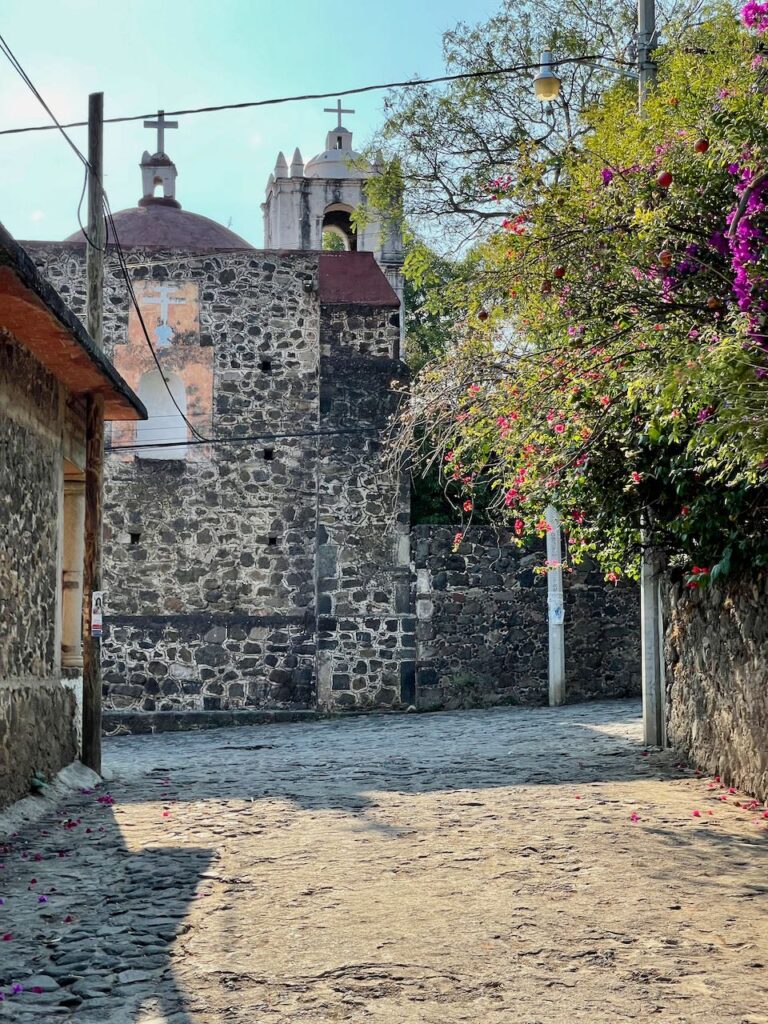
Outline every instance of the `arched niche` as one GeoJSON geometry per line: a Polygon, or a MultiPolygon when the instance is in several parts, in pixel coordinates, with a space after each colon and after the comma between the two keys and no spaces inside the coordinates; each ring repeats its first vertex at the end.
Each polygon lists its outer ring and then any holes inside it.
{"type": "Polygon", "coordinates": [[[186,388],[182,380],[176,373],[168,373],[164,379],[159,370],[144,373],[139,383],[137,394],[147,409],[149,419],[137,423],[136,440],[138,445],[158,444],[158,447],[142,447],[136,450],[138,457],[143,459],[166,460],[184,460],[187,455],[188,428],[184,418],[187,414],[186,388]]]}
{"type": "Polygon", "coordinates": [[[324,211],[322,225],[322,234],[333,233],[341,238],[347,251],[357,251],[357,236],[352,220],[353,207],[339,203],[328,205],[324,211]]]}

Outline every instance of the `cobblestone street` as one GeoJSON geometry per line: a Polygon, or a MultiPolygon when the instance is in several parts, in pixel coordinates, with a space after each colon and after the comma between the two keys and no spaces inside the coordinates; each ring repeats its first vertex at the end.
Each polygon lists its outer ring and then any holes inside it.
{"type": "Polygon", "coordinates": [[[631,701],[535,710],[520,709],[364,718],[108,740],[104,759],[114,778],[107,786],[74,796],[60,810],[14,836],[0,859],[0,983],[0,1020],[107,1022],[111,1024],[330,1024],[446,1024],[493,1021],[505,1024],[598,1024],[620,1021],[768,1023],[766,917],[768,822],[740,796],[677,765],[674,755],[643,752],[638,704],[631,701]]]}

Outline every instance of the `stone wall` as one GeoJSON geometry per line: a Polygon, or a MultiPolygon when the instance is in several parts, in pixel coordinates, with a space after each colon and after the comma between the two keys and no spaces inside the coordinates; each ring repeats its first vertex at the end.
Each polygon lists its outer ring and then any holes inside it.
{"type": "Polygon", "coordinates": [[[704,590],[685,590],[680,583],[666,586],[664,606],[668,741],[705,772],[719,775],[724,783],[743,789],[762,800],[768,799],[768,574],[763,573],[748,579],[722,581],[704,590]]]}
{"type": "MultiPolygon", "coordinates": [[[[484,527],[469,528],[457,551],[452,551],[456,527],[420,526],[413,529],[412,555],[416,573],[417,653],[418,704],[423,708],[485,706],[497,704],[546,704],[548,696],[547,578],[533,570],[545,560],[544,551],[520,551],[510,540],[508,532],[484,527]]],[[[564,575],[566,618],[565,638],[568,699],[636,695],[640,693],[639,600],[637,588],[606,585],[597,571],[588,568],[564,575]]]]}
{"type": "Polygon", "coordinates": [[[49,777],[75,757],[74,696],[59,681],[59,534],[63,479],[62,470],[64,426],[63,396],[56,381],[10,337],[0,334],[0,807],[28,793],[33,773],[40,772],[49,777]]]}
{"type": "MultiPolygon", "coordinates": [[[[233,443],[197,444],[165,460],[121,448],[108,457],[106,467],[104,588],[107,592],[103,655],[105,708],[127,712],[395,706],[414,699],[414,640],[408,573],[408,494],[404,483],[383,468],[381,434],[398,400],[391,383],[404,377],[399,359],[399,315],[395,298],[381,306],[321,300],[318,290],[319,254],[244,250],[202,255],[193,252],[132,249],[129,258],[140,304],[165,284],[197,302],[198,318],[187,317],[184,335],[158,351],[162,367],[182,377],[200,418],[195,421],[203,436],[232,438],[233,443]],[[213,354],[211,382],[202,370],[201,349],[213,354]],[[210,386],[210,403],[200,392],[210,386]]],[[[109,350],[129,383],[150,364],[113,256],[107,253],[105,334],[109,350]]],[[[85,300],[82,245],[32,245],[39,266],[78,312],[85,300]]],[[[120,427],[110,433],[118,447],[131,440],[120,427]]],[[[366,272],[386,282],[372,261],[366,272]]]]}
{"type": "Polygon", "coordinates": [[[388,420],[394,414],[406,383],[405,367],[393,355],[399,347],[399,321],[397,310],[347,306],[324,307],[321,316],[321,429],[339,432],[321,438],[318,493],[318,651],[317,664],[319,705],[329,709],[364,709],[410,705],[415,700],[415,628],[410,599],[409,542],[409,498],[405,476],[386,464],[384,439],[388,420]]]}

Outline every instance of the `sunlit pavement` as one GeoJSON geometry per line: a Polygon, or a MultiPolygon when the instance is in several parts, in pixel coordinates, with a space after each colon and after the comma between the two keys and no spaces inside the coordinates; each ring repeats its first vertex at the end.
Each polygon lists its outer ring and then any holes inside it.
{"type": "Polygon", "coordinates": [[[115,779],[107,786],[79,795],[53,815],[10,840],[0,868],[0,1019],[151,1024],[354,1022],[358,1024],[452,1024],[460,1021],[547,1024],[657,1020],[661,1022],[768,1022],[766,917],[768,820],[744,798],[678,764],[675,754],[643,751],[638,704],[611,702],[554,709],[519,709],[376,717],[108,740],[104,758],[115,779]]]}

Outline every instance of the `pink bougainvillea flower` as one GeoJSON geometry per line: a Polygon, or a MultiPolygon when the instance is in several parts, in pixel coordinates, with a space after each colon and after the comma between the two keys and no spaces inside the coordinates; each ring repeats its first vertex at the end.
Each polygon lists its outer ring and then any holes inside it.
{"type": "Polygon", "coordinates": [[[604,406],[605,407],[609,406],[611,402],[611,400],[609,396],[602,396],[600,399],[600,404],[604,406]]]}
{"type": "Polygon", "coordinates": [[[692,815],[695,817],[699,817],[702,815],[701,814],[700,810],[693,810],[692,815]]]}
{"type": "Polygon", "coordinates": [[[72,915],[68,914],[63,919],[64,923],[72,923],[74,919],[72,915]]]}
{"type": "Polygon", "coordinates": [[[606,574],[606,580],[615,584],[617,583],[619,578],[616,572],[612,571],[606,574]]]}
{"type": "Polygon", "coordinates": [[[613,171],[609,168],[605,167],[600,171],[603,184],[605,186],[609,185],[613,179],[614,175],[613,171]]]}
{"type": "Polygon", "coordinates": [[[49,897],[42,894],[38,896],[38,903],[40,904],[44,904],[48,903],[49,897]]]}
{"type": "Polygon", "coordinates": [[[631,480],[632,478],[633,483],[638,484],[642,481],[642,476],[638,471],[633,471],[631,475],[631,480]]]}
{"type": "Polygon", "coordinates": [[[2,941],[11,941],[13,938],[13,934],[9,932],[7,932],[2,935],[2,941]]]}
{"type": "Polygon", "coordinates": [[[29,990],[31,992],[37,994],[41,994],[45,991],[44,990],[41,986],[31,986],[29,990]]]}
{"type": "Polygon", "coordinates": [[[524,520],[517,518],[514,523],[514,528],[515,532],[518,536],[523,533],[524,527],[524,520]]]}
{"type": "Polygon", "coordinates": [[[473,507],[473,504],[471,500],[466,500],[463,504],[463,510],[468,513],[472,511],[473,507]]]}
{"type": "Polygon", "coordinates": [[[556,433],[560,434],[564,433],[565,429],[565,425],[561,423],[556,423],[553,428],[556,433]]]}
{"type": "Polygon", "coordinates": [[[461,544],[462,540],[463,540],[463,536],[461,532],[457,532],[454,536],[453,541],[453,546],[455,547],[461,544]]]}
{"type": "Polygon", "coordinates": [[[640,820],[640,816],[635,812],[632,812],[631,816],[630,814],[630,819],[632,822],[636,822],[640,820]]]}

